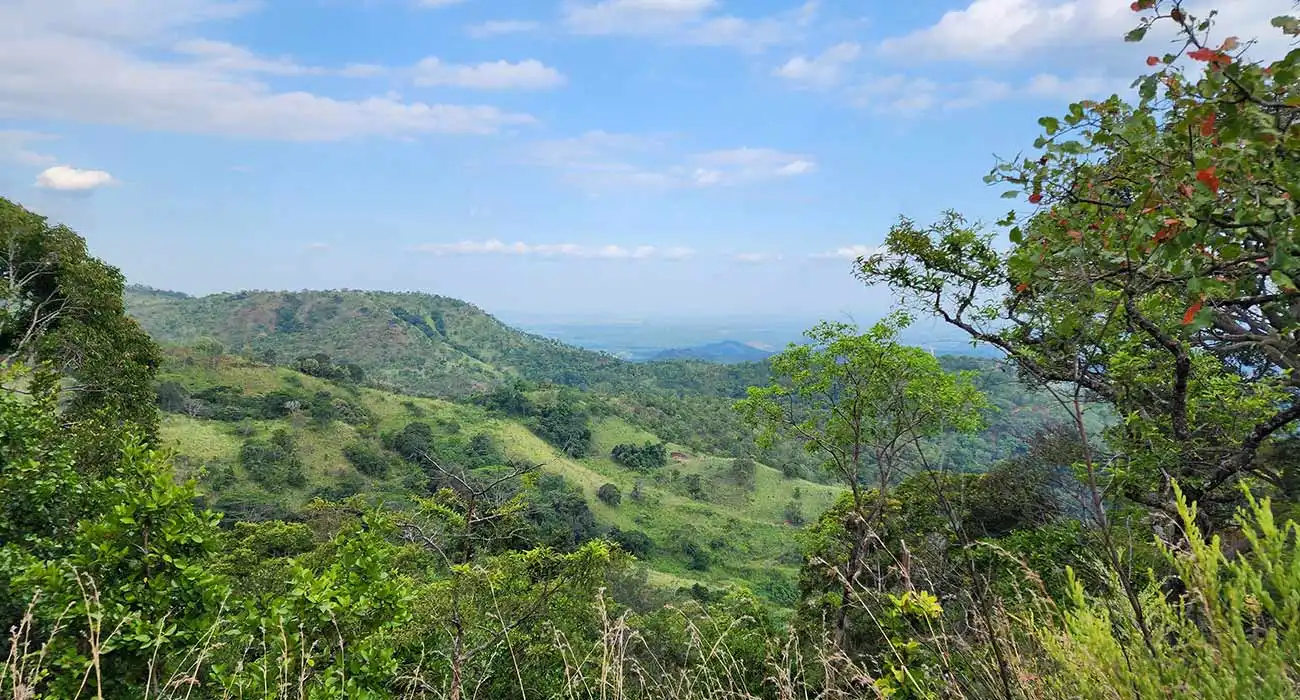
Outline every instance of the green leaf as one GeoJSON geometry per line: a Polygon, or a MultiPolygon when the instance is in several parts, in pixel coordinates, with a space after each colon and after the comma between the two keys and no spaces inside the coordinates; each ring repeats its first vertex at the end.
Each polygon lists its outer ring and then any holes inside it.
{"type": "Polygon", "coordinates": [[[1020,196],[1021,192],[1020,190],[1009,190],[1002,193],[1001,197],[1005,199],[1011,199],[1020,196]]]}
{"type": "Polygon", "coordinates": [[[1270,280],[1280,288],[1285,290],[1298,288],[1297,287],[1296,283],[1286,274],[1278,270],[1273,270],[1270,274],[1270,280]]]}
{"type": "Polygon", "coordinates": [[[1123,39],[1127,42],[1140,42],[1145,36],[1148,30],[1148,26],[1144,25],[1134,29],[1127,33],[1123,39]]]}
{"type": "Polygon", "coordinates": [[[1046,131],[1050,135],[1055,134],[1060,129],[1060,123],[1058,119],[1054,117],[1046,116],[1039,119],[1038,122],[1046,131]]]}

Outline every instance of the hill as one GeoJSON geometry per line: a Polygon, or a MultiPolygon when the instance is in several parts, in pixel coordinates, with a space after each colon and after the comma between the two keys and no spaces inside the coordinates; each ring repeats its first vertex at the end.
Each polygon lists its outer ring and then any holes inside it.
{"type": "Polygon", "coordinates": [[[527,421],[495,413],[483,407],[438,399],[404,396],[344,382],[335,382],[231,356],[205,357],[174,350],[159,377],[163,443],[174,452],[181,474],[197,478],[205,500],[234,520],[290,518],[315,497],[337,500],[357,495],[399,507],[428,488],[429,473],[402,456],[401,440],[414,434],[413,424],[427,425],[428,450],[446,464],[463,464],[473,471],[512,461],[542,464],[546,473],[564,478],[536,483],[537,516],[548,531],[595,536],[616,528],[651,566],[660,583],[743,583],[779,603],[789,594],[800,560],[792,526],[825,510],[838,491],[832,487],[786,476],[769,466],[704,454],[683,445],[666,443],[667,464],[638,472],[614,461],[610,455],[618,444],[662,443],[659,437],[601,410],[599,404],[581,406],[591,417],[591,445],[576,457],[539,438],[527,421]],[[601,498],[600,491],[612,483],[620,498],[601,498]]]}
{"type": "Polygon", "coordinates": [[[691,347],[670,349],[659,352],[653,359],[658,360],[697,360],[727,364],[745,362],[762,362],[774,353],[738,341],[727,340],[691,347]]]}
{"type": "Polygon", "coordinates": [[[190,346],[210,338],[227,350],[274,364],[288,365],[298,358],[319,353],[359,366],[373,382],[406,393],[446,397],[467,396],[515,378],[617,392],[650,389],[729,397],[741,396],[746,386],[767,382],[768,371],[761,363],[725,366],[696,361],[633,363],[512,328],[470,303],[446,297],[415,293],[356,291],[253,291],[196,297],[135,286],[126,289],[126,310],[151,336],[165,344],[190,346]]]}

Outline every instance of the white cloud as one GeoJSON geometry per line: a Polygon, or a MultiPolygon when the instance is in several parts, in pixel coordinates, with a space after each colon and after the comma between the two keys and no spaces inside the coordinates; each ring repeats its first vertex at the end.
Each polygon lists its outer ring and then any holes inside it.
{"type": "Polygon", "coordinates": [[[451,243],[433,243],[416,246],[414,250],[437,255],[501,255],[552,258],[559,257],[589,259],[632,259],[637,260],[652,259],[681,260],[694,256],[695,250],[685,247],[661,248],[647,245],[627,247],[617,245],[589,246],[569,243],[557,244],[531,244],[522,242],[506,243],[495,238],[481,241],[467,240],[451,243]]]}
{"type": "Polygon", "coordinates": [[[416,0],[415,3],[417,7],[432,9],[441,8],[463,3],[466,0],[416,0]]]}
{"type": "Polygon", "coordinates": [[[59,165],[48,168],[39,174],[35,183],[38,187],[62,191],[86,191],[113,184],[115,180],[108,172],[97,170],[84,170],[68,166],[59,165]]]}
{"type": "Polygon", "coordinates": [[[722,4],[717,0],[601,0],[597,2],[567,0],[563,9],[565,26],[573,33],[583,35],[613,35],[653,37],[676,43],[737,48],[753,52],[792,41],[809,22],[817,5],[814,1],[773,16],[750,18],[714,13],[722,4]]]}
{"type": "Polygon", "coordinates": [[[491,20],[467,27],[467,32],[472,36],[478,38],[501,35],[524,33],[534,31],[540,28],[540,24],[536,21],[514,20],[491,20]]]}
{"type": "Polygon", "coordinates": [[[1083,75],[1064,78],[1054,74],[1040,73],[1031,77],[1025,87],[1025,92],[1030,96],[1055,100],[1072,101],[1087,98],[1103,98],[1115,93],[1123,94],[1130,90],[1131,79],[1108,78],[1096,75],[1083,75]]]}
{"type": "Polygon", "coordinates": [[[1016,94],[1016,89],[1004,82],[982,78],[941,84],[928,78],[896,74],[869,79],[849,89],[850,100],[857,106],[883,114],[900,115],[913,115],[933,110],[952,111],[967,109],[1011,97],[1016,94]]]}
{"type": "Polygon", "coordinates": [[[699,185],[734,184],[774,178],[781,178],[809,174],[816,170],[816,163],[808,156],[764,148],[743,148],[714,151],[693,156],[691,160],[698,164],[691,177],[699,185]]]}
{"type": "Polygon", "coordinates": [[[844,77],[845,68],[861,56],[861,47],[857,43],[844,42],[831,47],[814,57],[799,55],[790,59],[774,71],[774,75],[800,86],[818,88],[828,88],[839,84],[844,77]]]}
{"type": "Polygon", "coordinates": [[[534,59],[529,59],[514,63],[503,60],[472,65],[448,64],[435,57],[422,59],[413,69],[414,81],[417,85],[434,86],[446,86],[487,90],[527,89],[536,90],[556,87],[566,83],[566,78],[560,72],[534,59]]]}
{"type": "Polygon", "coordinates": [[[326,73],[325,69],[300,65],[287,58],[268,59],[259,57],[246,48],[225,42],[202,39],[186,39],[175,44],[172,49],[178,53],[192,57],[211,69],[235,72],[262,73],[271,75],[288,76],[326,73]]]}
{"type": "Polygon", "coordinates": [[[886,39],[880,45],[881,50],[889,54],[925,59],[1011,59],[1038,49],[1088,42],[1103,37],[1118,40],[1126,30],[1136,26],[1136,18],[1126,0],[1075,0],[1052,2],[1040,0],[975,0],[964,9],[948,11],[933,25],[903,36],[886,39]]]}
{"type": "Polygon", "coordinates": [[[571,182],[593,190],[616,186],[664,189],[742,184],[809,174],[816,170],[816,163],[810,156],[764,148],[739,148],[678,156],[671,153],[669,140],[665,136],[622,134],[594,131],[575,137],[534,143],[530,148],[529,160],[532,164],[563,170],[571,182]]]}
{"type": "Polygon", "coordinates": [[[54,140],[56,136],[42,133],[22,130],[0,130],[0,161],[13,162],[18,164],[35,166],[50,165],[56,162],[56,157],[33,150],[29,146],[36,142],[54,140]]]}
{"type": "MultiPolygon", "coordinates": [[[[433,133],[487,134],[510,125],[532,123],[533,117],[483,105],[432,104],[383,95],[344,99],[299,89],[274,88],[256,79],[260,72],[288,78],[302,68],[284,59],[263,59],[231,45],[203,40],[194,33],[207,23],[248,11],[253,3],[214,0],[65,0],[59,2],[5,0],[0,7],[0,118],[36,119],[45,118],[183,132],[305,141],[371,136],[409,136],[433,133]],[[182,60],[160,58],[156,46],[188,46],[191,52],[182,60]]],[[[375,67],[353,66],[342,70],[357,74],[374,74],[375,67]]]]}
{"type": "MultiPolygon", "coordinates": [[[[973,0],[966,8],[946,12],[932,25],[904,35],[885,39],[878,48],[885,54],[922,60],[943,59],[1009,61],[1031,54],[1095,44],[1111,44],[1115,52],[1124,53],[1123,34],[1139,25],[1140,16],[1131,10],[1129,0],[973,0]]],[[[1220,37],[1233,34],[1243,39],[1260,38],[1273,54],[1287,42],[1280,32],[1269,25],[1270,18],[1294,11],[1293,0],[1233,0],[1229,2],[1188,2],[1183,9],[1197,17],[1205,17],[1212,7],[1220,12],[1215,20],[1216,32],[1220,37]]],[[[1157,46],[1172,38],[1173,25],[1165,21],[1143,43],[1157,46]]],[[[1079,62],[1097,60],[1090,54],[1077,54],[1079,62]]]]}
{"type": "Polygon", "coordinates": [[[304,246],[304,249],[308,251],[322,252],[332,248],[331,244],[323,242],[311,242],[304,246]]]}
{"type": "Polygon", "coordinates": [[[827,252],[813,254],[810,257],[817,259],[831,259],[854,260],[860,257],[864,257],[872,255],[881,250],[879,247],[860,244],[843,246],[827,252]]]}

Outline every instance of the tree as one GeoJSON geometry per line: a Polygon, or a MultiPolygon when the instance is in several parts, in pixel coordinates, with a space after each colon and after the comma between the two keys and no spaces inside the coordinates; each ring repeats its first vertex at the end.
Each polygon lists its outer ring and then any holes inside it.
{"type": "MultiPolygon", "coordinates": [[[[71,380],[66,386],[68,419],[84,424],[85,437],[93,443],[93,435],[123,424],[132,424],[149,441],[156,433],[158,421],[153,382],[161,357],[158,347],[123,310],[124,279],[120,271],[89,255],[84,239],[66,226],[52,225],[43,217],[0,197],[0,365],[8,366],[18,361],[42,367],[71,380]]],[[[85,455],[79,461],[93,467],[96,455],[85,455]]]]}
{"type": "Polygon", "coordinates": [[[615,507],[621,503],[622,498],[622,494],[617,485],[610,483],[606,483],[598,489],[597,496],[601,501],[610,506],[615,507]]]}
{"type": "Polygon", "coordinates": [[[666,466],[668,459],[667,450],[665,444],[648,441],[642,445],[627,443],[615,445],[610,452],[611,459],[622,466],[639,471],[648,471],[666,466]]]}
{"type": "MultiPolygon", "coordinates": [[[[1105,476],[1114,492],[1175,518],[1172,482],[1179,483],[1209,521],[1226,522],[1238,502],[1235,483],[1243,479],[1277,488],[1283,480],[1280,467],[1264,458],[1270,444],[1288,435],[1300,417],[1300,248],[1294,226],[1300,192],[1299,105],[1293,99],[1300,76],[1300,53],[1267,64],[1248,59],[1247,45],[1233,37],[1211,42],[1212,23],[1190,16],[1180,3],[1134,2],[1142,23],[1128,38],[1140,41],[1151,27],[1171,25],[1181,34],[1182,47],[1146,62],[1153,68],[1136,82],[1140,100],[1133,106],[1117,98],[1073,104],[1062,118],[1044,117],[1035,155],[999,164],[987,180],[1014,185],[1008,196],[1026,196],[1034,208],[1025,218],[1013,213],[1000,222],[1013,246],[1003,254],[993,234],[951,212],[929,227],[904,218],[889,232],[884,252],[859,260],[859,276],[869,284],[887,284],[906,300],[1006,353],[1027,377],[1041,383],[1066,383],[1074,394],[1068,402],[1095,399],[1109,403],[1125,420],[1106,435],[1113,455],[1105,476]],[[1177,66],[1181,57],[1197,68],[1186,74],[1177,66]]],[[[1296,21],[1280,17],[1274,24],[1294,36],[1296,21]]]]}
{"type": "Polygon", "coordinates": [[[896,338],[909,319],[897,313],[871,327],[864,335],[848,324],[823,322],[806,333],[811,343],[792,346],[770,360],[776,382],[769,387],[752,387],[735,408],[761,432],[760,441],[765,444],[782,435],[800,440],[849,491],[852,505],[847,526],[855,545],[840,569],[844,585],[834,630],[838,640],[844,637],[848,600],[861,572],[865,553],[875,545],[891,487],[909,468],[926,464],[920,440],[947,431],[970,431],[980,426],[984,399],[966,374],[948,374],[935,357],[920,348],[901,346],[896,338]],[[867,490],[866,481],[874,481],[875,489],[867,490]]]}
{"type": "Polygon", "coordinates": [[[746,457],[741,457],[733,460],[731,464],[729,472],[734,482],[746,491],[751,491],[755,488],[755,484],[757,471],[757,466],[753,459],[746,457]]]}

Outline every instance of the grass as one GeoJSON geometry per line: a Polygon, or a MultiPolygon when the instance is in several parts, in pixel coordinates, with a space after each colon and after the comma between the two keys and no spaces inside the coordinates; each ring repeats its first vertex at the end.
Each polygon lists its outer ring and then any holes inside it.
{"type": "MultiPolygon", "coordinates": [[[[698,582],[712,585],[739,584],[760,588],[778,577],[792,580],[798,568],[794,528],[785,522],[785,508],[798,491],[802,511],[810,517],[822,511],[837,494],[834,488],[797,479],[785,479],[778,470],[759,464],[752,491],[740,488],[729,475],[732,459],[715,457],[670,444],[669,451],[684,454],[651,475],[631,471],[610,460],[609,451],[619,443],[660,442],[660,438],[617,417],[593,419],[593,447],[590,455],[579,459],[569,458],[535,435],[522,423],[493,416],[479,407],[443,400],[394,394],[371,388],[348,389],[288,370],[225,358],[218,363],[171,364],[162,374],[162,381],[178,381],[192,392],[217,385],[235,386],[250,395],[293,387],[306,392],[329,391],[363,405],[375,418],[377,433],[399,430],[414,419],[459,426],[462,434],[487,433],[495,437],[509,458],[537,463],[581,489],[600,526],[645,532],[655,544],[647,562],[655,572],[653,580],[673,588],[698,582]],[[690,569],[682,548],[687,541],[709,550],[712,564],[705,570],[690,569]],[[598,500],[597,491],[607,482],[617,485],[624,497],[615,507],[598,500]],[[689,475],[700,476],[706,501],[689,497],[682,483],[689,475]],[[630,496],[638,481],[644,496],[639,502],[630,496]]],[[[362,437],[357,428],[338,421],[321,428],[301,414],[278,420],[229,423],[168,413],[161,428],[164,445],[175,452],[188,477],[204,466],[238,463],[239,448],[247,437],[266,438],[279,427],[292,434],[307,471],[307,486],[285,494],[288,505],[301,506],[315,490],[335,484],[354,470],[343,455],[344,446],[362,437]]],[[[384,480],[365,479],[370,492],[399,493],[404,473],[400,470],[384,480]]]]}

